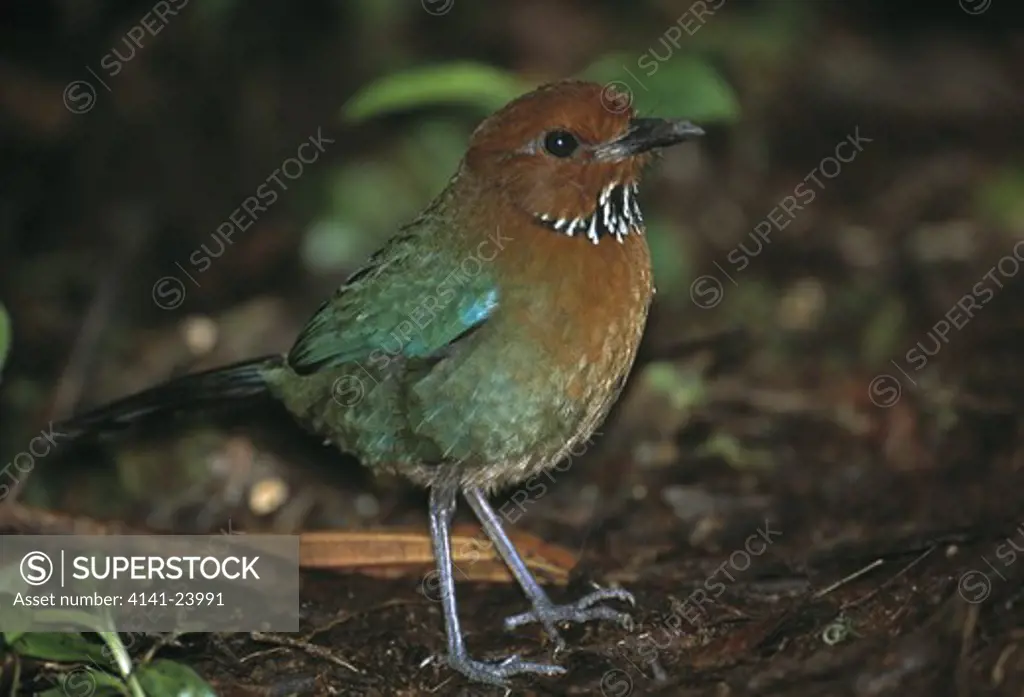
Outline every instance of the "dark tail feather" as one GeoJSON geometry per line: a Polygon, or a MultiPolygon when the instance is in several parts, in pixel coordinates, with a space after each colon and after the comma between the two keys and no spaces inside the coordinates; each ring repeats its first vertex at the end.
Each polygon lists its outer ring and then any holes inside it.
{"type": "Polygon", "coordinates": [[[70,438],[98,435],[127,428],[140,422],[188,409],[200,409],[240,400],[246,400],[265,395],[269,392],[263,376],[263,371],[282,362],[281,356],[268,356],[180,377],[96,408],[91,411],[70,418],[55,427],[57,431],[70,438]]]}

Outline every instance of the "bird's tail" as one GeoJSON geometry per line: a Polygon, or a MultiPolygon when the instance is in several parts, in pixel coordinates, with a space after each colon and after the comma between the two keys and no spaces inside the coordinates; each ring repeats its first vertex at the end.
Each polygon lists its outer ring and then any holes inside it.
{"type": "Polygon", "coordinates": [[[58,432],[73,439],[96,436],[127,428],[141,422],[187,410],[202,409],[242,400],[249,400],[269,394],[263,371],[283,363],[282,356],[267,356],[197,373],[185,375],[69,418],[55,427],[58,432]]]}

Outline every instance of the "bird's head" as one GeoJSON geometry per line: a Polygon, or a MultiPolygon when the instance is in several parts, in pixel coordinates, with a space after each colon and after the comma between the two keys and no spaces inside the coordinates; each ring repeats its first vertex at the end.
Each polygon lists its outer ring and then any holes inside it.
{"type": "Polygon", "coordinates": [[[474,132],[464,163],[465,169],[481,189],[503,197],[519,212],[557,233],[586,238],[595,244],[607,237],[622,238],[634,230],[642,231],[643,223],[637,200],[639,177],[654,151],[704,134],[702,129],[686,121],[638,117],[625,94],[592,82],[566,81],[545,85],[518,98],[485,120],[474,132]]]}

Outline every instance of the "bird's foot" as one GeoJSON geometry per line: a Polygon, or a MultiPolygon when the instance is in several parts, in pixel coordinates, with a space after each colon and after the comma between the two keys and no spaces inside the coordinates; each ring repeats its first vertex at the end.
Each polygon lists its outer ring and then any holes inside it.
{"type": "Polygon", "coordinates": [[[448,663],[451,668],[472,680],[503,687],[507,685],[506,679],[516,675],[529,674],[553,676],[565,673],[565,668],[555,665],[523,661],[517,654],[500,661],[490,662],[472,660],[468,655],[449,655],[448,663]]]}
{"type": "Polygon", "coordinates": [[[562,622],[580,623],[595,620],[616,621],[628,630],[632,628],[633,622],[632,617],[628,614],[596,603],[614,599],[622,600],[635,607],[635,597],[625,589],[602,589],[588,594],[573,603],[564,605],[556,605],[550,602],[535,604],[534,609],[524,613],[506,618],[504,627],[509,630],[534,622],[540,622],[556,645],[556,650],[560,651],[565,648],[565,643],[558,631],[556,625],[562,622]]]}

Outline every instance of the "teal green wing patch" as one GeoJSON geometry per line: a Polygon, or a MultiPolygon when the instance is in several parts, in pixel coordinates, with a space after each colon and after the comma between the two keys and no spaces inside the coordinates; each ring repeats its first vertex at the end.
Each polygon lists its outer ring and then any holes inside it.
{"type": "Polygon", "coordinates": [[[411,232],[394,238],[373,256],[364,267],[351,276],[333,296],[323,303],[301,332],[288,357],[289,366],[301,376],[348,363],[376,362],[387,357],[428,358],[441,354],[457,339],[484,323],[498,307],[500,299],[488,268],[482,263],[465,264],[463,258],[434,248],[422,235],[411,232]]]}

